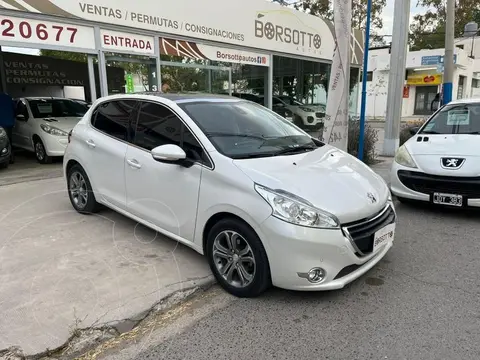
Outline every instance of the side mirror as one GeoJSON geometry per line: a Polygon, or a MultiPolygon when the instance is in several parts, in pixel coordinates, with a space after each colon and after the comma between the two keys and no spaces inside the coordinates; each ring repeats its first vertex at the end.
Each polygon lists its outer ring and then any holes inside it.
{"type": "Polygon", "coordinates": [[[186,159],[186,154],[184,150],[178,146],[173,144],[168,144],[166,145],[162,145],[155,148],[151,150],[151,155],[156,161],[181,165],[186,167],[190,167],[194,163],[186,159]]]}
{"type": "Polygon", "coordinates": [[[415,127],[411,127],[410,126],[409,131],[411,135],[415,135],[418,131],[421,128],[417,126],[413,126],[415,127]]]}

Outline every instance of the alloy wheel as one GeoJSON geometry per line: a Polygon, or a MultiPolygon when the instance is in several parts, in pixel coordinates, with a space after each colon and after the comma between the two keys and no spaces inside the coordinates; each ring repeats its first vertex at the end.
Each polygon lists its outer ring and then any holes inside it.
{"type": "Polygon", "coordinates": [[[73,172],[70,177],[69,189],[70,191],[71,197],[74,203],[78,209],[83,209],[87,205],[88,199],[88,194],[87,185],[84,176],[79,172],[73,172]]]}
{"type": "Polygon", "coordinates": [[[43,145],[41,142],[37,142],[35,145],[35,151],[37,158],[41,161],[43,161],[45,157],[45,150],[43,145]]]}
{"type": "Polygon", "coordinates": [[[245,238],[235,231],[226,230],[219,233],[216,237],[213,244],[213,258],[217,271],[229,285],[239,288],[243,288],[251,284],[255,277],[256,265],[253,252],[249,244],[245,238]]]}

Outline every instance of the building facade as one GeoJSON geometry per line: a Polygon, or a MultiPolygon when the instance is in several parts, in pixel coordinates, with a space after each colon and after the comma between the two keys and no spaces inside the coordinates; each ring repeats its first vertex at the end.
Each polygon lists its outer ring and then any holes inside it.
{"type": "MultiPolygon", "coordinates": [[[[87,54],[88,61],[85,65],[89,76],[91,99],[119,92],[111,87],[107,68],[127,63],[123,92],[150,91],[193,91],[230,94],[243,93],[258,95],[264,99],[264,105],[271,108],[274,95],[285,96],[304,105],[326,104],[331,63],[335,47],[333,23],[265,0],[245,0],[240,2],[231,0],[163,0],[160,6],[152,6],[151,1],[99,0],[94,2],[65,0],[38,1],[34,0],[0,2],[1,22],[0,45],[64,51],[87,54]],[[98,81],[94,70],[98,63],[98,81]]],[[[355,113],[358,106],[358,82],[363,54],[364,33],[355,29],[351,35],[351,80],[350,111],[355,113]]],[[[2,74],[2,86],[8,91],[8,83],[2,74]]]]}
{"type": "MultiPolygon", "coordinates": [[[[432,103],[442,90],[444,65],[443,65],[444,49],[430,49],[417,51],[409,51],[407,55],[405,79],[402,103],[402,120],[421,120],[433,113],[432,103]]],[[[384,120],[386,115],[388,86],[390,65],[390,47],[385,47],[369,49],[369,56],[367,84],[367,96],[366,117],[370,120],[384,120]]],[[[471,48],[471,39],[455,39],[456,46],[454,56],[453,99],[480,97],[480,59],[475,57],[475,53],[471,48]]],[[[480,54],[480,41],[477,54],[480,54]]]]}

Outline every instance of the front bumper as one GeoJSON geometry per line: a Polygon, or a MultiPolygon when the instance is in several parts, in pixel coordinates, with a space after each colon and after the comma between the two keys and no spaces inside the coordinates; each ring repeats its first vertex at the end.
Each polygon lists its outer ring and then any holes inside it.
{"type": "Polygon", "coordinates": [[[63,156],[66,148],[68,144],[68,136],[56,136],[48,134],[45,134],[41,137],[44,144],[46,152],[48,156],[63,156]]]}
{"type": "Polygon", "coordinates": [[[431,196],[434,192],[447,193],[462,195],[467,199],[467,206],[472,207],[480,207],[480,177],[459,177],[435,175],[426,173],[418,169],[414,169],[406,167],[394,162],[391,171],[391,182],[390,186],[392,194],[398,197],[414,200],[427,202],[431,202],[431,196]]]}
{"type": "MultiPolygon", "coordinates": [[[[393,237],[388,239],[374,252],[368,252],[368,245],[363,247],[364,253],[359,254],[358,246],[343,230],[337,229],[332,230],[308,228],[292,225],[270,216],[261,226],[262,235],[267,239],[266,251],[269,260],[272,280],[273,285],[285,289],[307,291],[332,290],[341,288],[364,274],[379,262],[393,245],[393,237]],[[319,283],[311,283],[303,276],[316,266],[324,269],[326,273],[324,280],[319,283]]],[[[373,245],[374,232],[384,227],[386,222],[372,229],[371,240],[373,245]]],[[[389,203],[394,215],[389,221],[394,224],[396,219],[393,205],[389,203]]]]}

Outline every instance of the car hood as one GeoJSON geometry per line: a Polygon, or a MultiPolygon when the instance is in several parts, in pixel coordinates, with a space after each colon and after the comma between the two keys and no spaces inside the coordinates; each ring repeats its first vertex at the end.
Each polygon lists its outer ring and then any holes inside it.
{"type": "Polygon", "coordinates": [[[384,208],[389,195],[389,190],[384,180],[367,166],[352,156],[328,144],[314,151],[293,155],[251,159],[233,160],[234,164],[240,169],[254,182],[272,189],[280,189],[294,194],[303,198],[311,203],[316,207],[335,215],[343,223],[359,220],[370,216],[384,208]],[[368,193],[372,193],[377,201],[370,200],[368,193]]]}
{"type": "Polygon", "coordinates": [[[299,111],[309,113],[311,113],[303,110],[304,108],[313,110],[313,112],[325,112],[326,110],[324,106],[318,105],[289,105],[288,107],[297,111],[299,111]]]}
{"type": "Polygon", "coordinates": [[[459,134],[433,135],[422,134],[413,136],[405,145],[420,170],[431,174],[453,176],[480,176],[480,135],[459,134]],[[448,168],[442,165],[442,158],[456,158],[465,159],[460,167],[448,168]]]}
{"type": "Polygon", "coordinates": [[[43,118],[42,120],[49,125],[57,128],[67,132],[73,129],[78,122],[83,118],[81,117],[46,117],[48,118],[43,118]]]}

